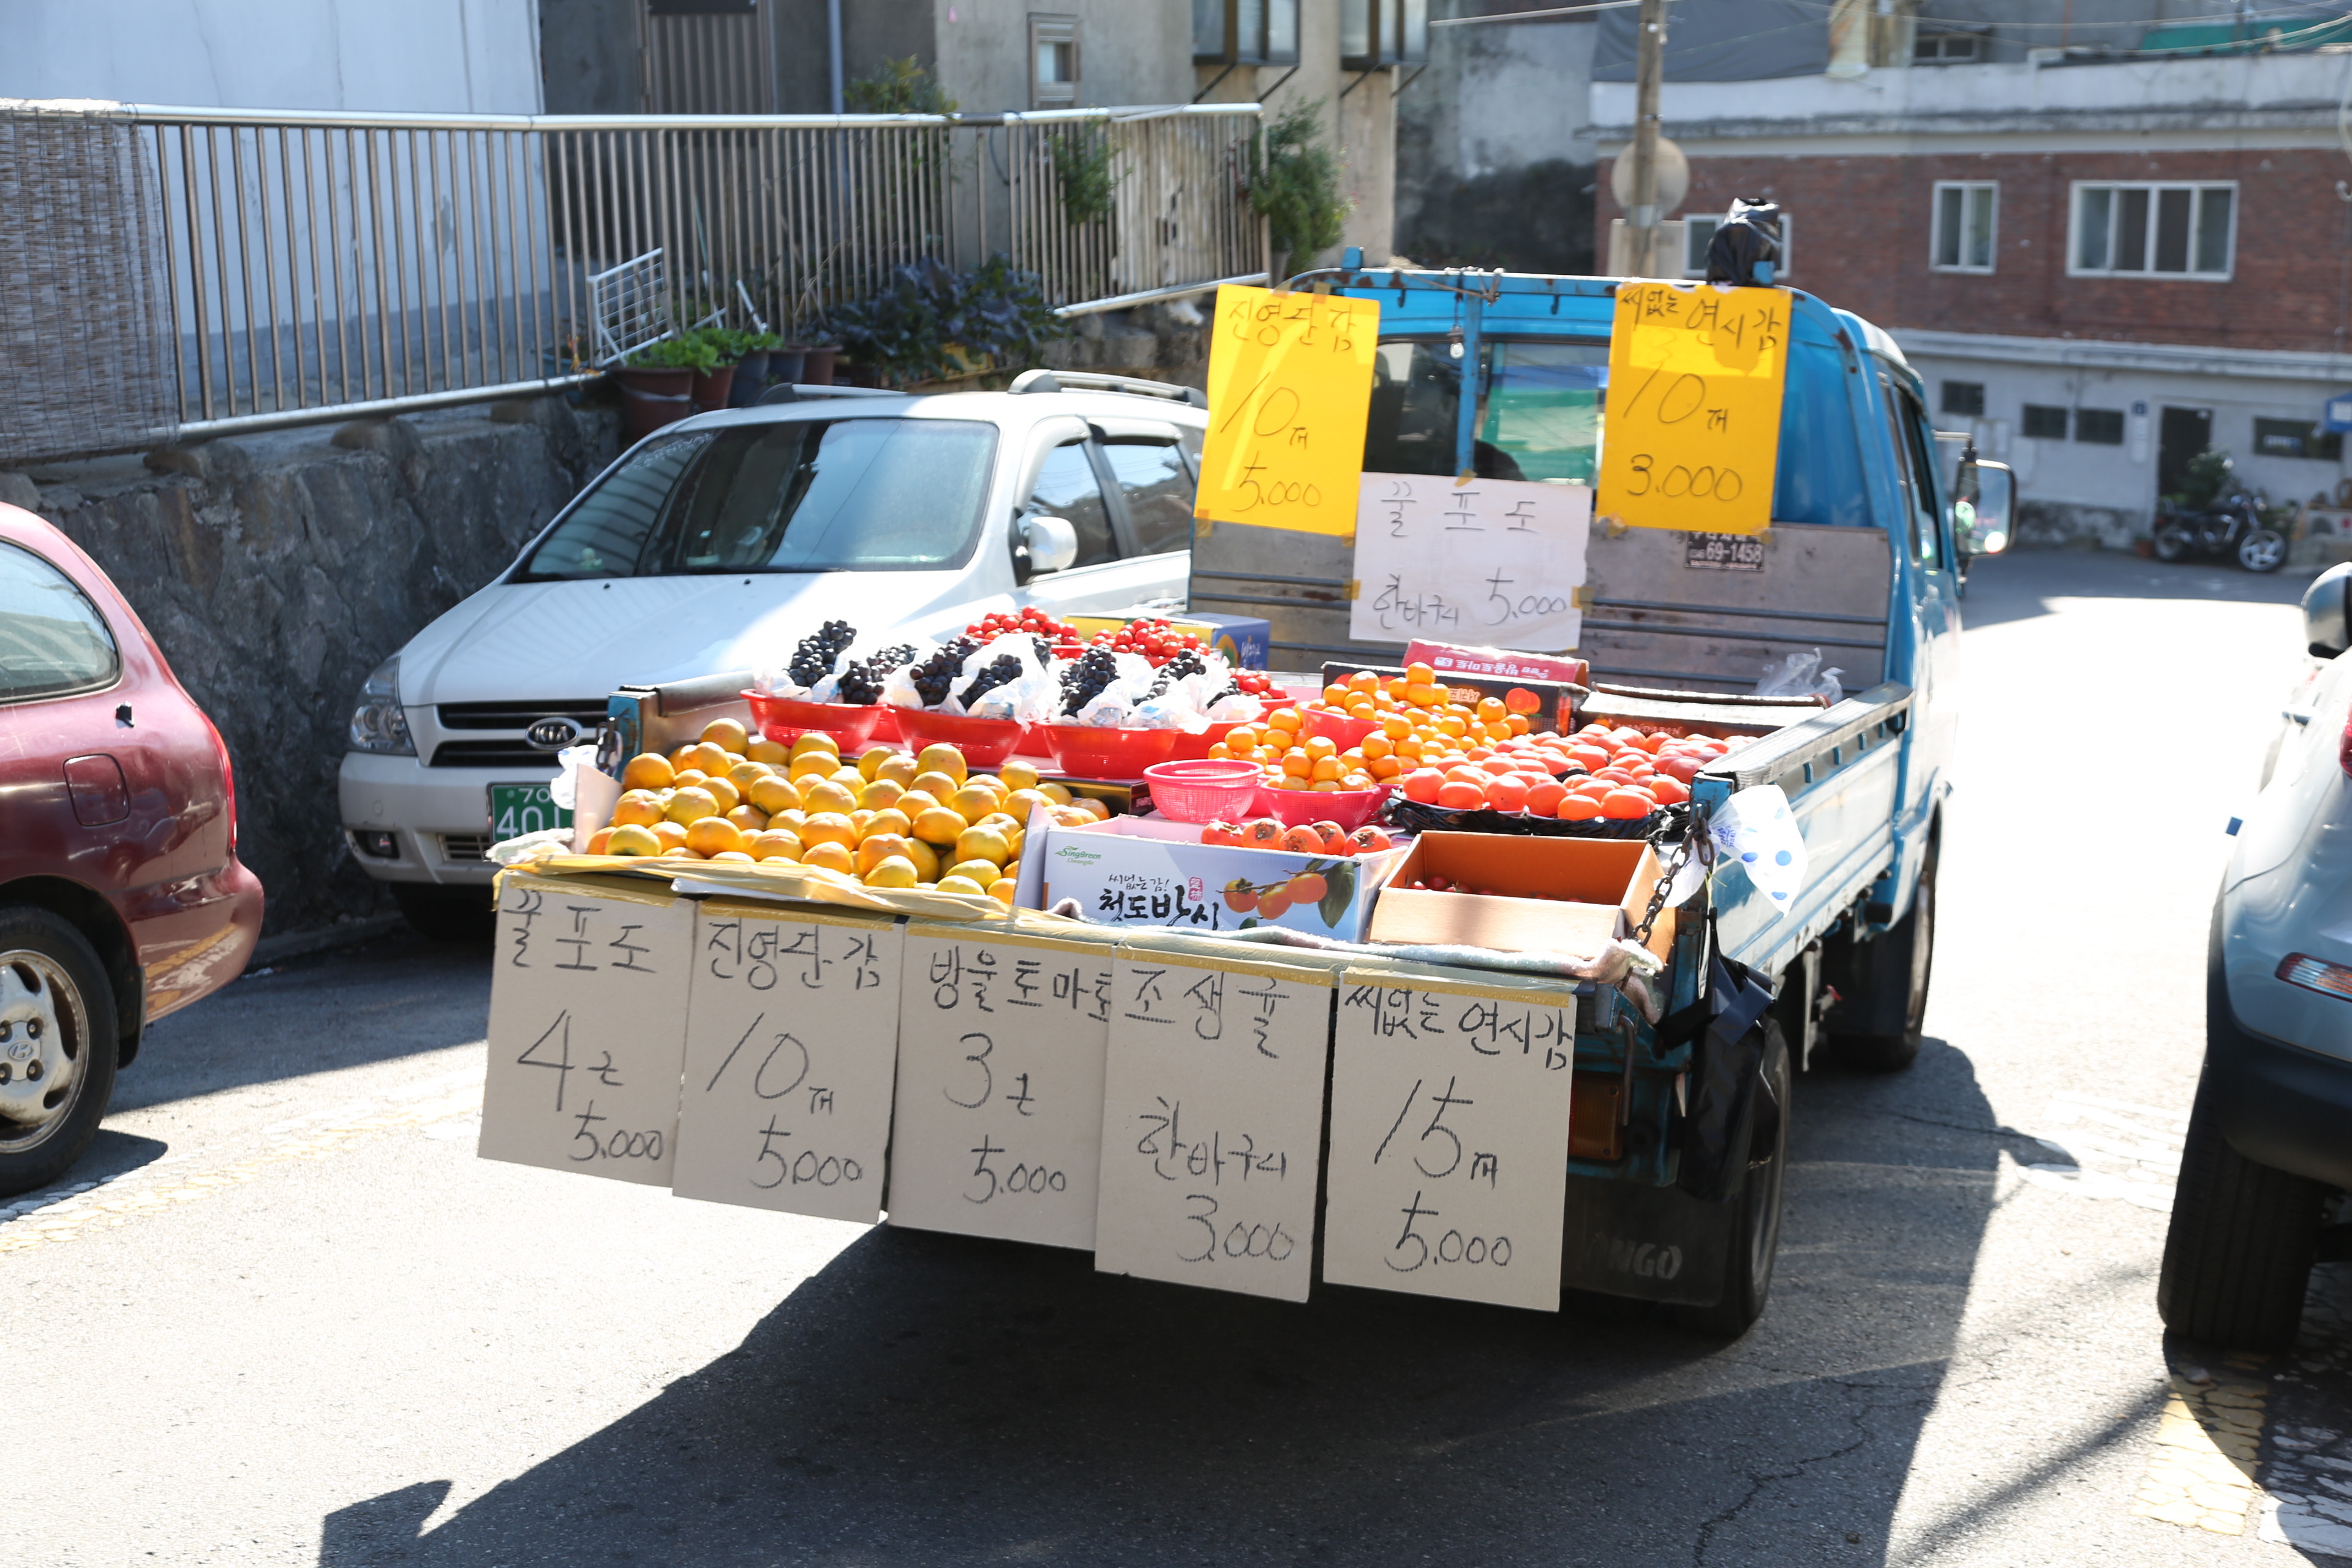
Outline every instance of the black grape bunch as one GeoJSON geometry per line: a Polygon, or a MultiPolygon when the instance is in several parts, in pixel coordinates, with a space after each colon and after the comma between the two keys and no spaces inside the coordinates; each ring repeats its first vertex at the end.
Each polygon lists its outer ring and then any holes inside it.
{"type": "Polygon", "coordinates": [[[921,662],[911,667],[910,678],[926,708],[939,708],[945,700],[963,662],[979,646],[973,638],[961,636],[952,639],[921,662]]]}
{"type": "Polygon", "coordinates": [[[1186,649],[1171,658],[1158,668],[1154,683],[1147,694],[1147,700],[1162,695],[1179,680],[1191,675],[1206,673],[1208,667],[1197,650],[1186,649]]]}
{"type": "Polygon", "coordinates": [[[837,686],[837,701],[856,705],[873,705],[880,700],[883,682],[891,671],[912,661],[916,651],[912,645],[902,644],[870,654],[866,659],[852,662],[844,668],[837,686]]]}
{"type": "Polygon", "coordinates": [[[1076,715],[1118,677],[1117,657],[1109,647],[1094,647],[1087,649],[1063,675],[1061,683],[1062,703],[1061,711],[1066,715],[1076,715]]]}
{"type": "Polygon", "coordinates": [[[960,700],[968,710],[988,691],[1018,679],[1023,675],[1023,664],[1016,657],[1008,654],[998,656],[981,670],[961,694],[960,700]]]}
{"type": "Polygon", "coordinates": [[[788,672],[793,682],[801,688],[811,688],[833,671],[835,661],[856,638],[856,629],[845,621],[833,620],[824,623],[817,632],[800,640],[789,664],[788,672]]]}

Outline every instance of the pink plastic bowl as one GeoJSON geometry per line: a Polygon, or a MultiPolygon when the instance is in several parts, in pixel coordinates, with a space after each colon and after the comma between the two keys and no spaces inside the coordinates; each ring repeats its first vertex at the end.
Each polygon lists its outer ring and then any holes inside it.
{"type": "Polygon", "coordinates": [[[845,753],[865,746],[886,711],[878,706],[818,703],[777,698],[751,689],[740,693],[750,705],[762,736],[785,745],[805,732],[820,731],[830,735],[845,753]]]}
{"type": "Polygon", "coordinates": [[[1028,737],[1027,727],[1016,721],[976,719],[967,716],[952,716],[915,709],[899,708],[885,710],[896,715],[900,738],[912,751],[935,742],[957,746],[970,766],[986,768],[1001,766],[1028,737]]]}
{"type": "Polygon", "coordinates": [[[1146,768],[1143,777],[1150,785],[1152,804],[1161,816],[1183,823],[1204,823],[1219,820],[1236,820],[1247,815],[1259,786],[1260,775],[1256,763],[1220,759],[1175,760],[1146,768]]]}
{"type": "Polygon", "coordinates": [[[1181,732],[1171,729],[1151,730],[1105,728],[1079,725],[1047,725],[1041,728],[1064,773],[1081,779],[1131,780],[1142,777],[1148,768],[1171,759],[1181,732]]]}
{"type": "Polygon", "coordinates": [[[1350,831],[1370,823],[1377,816],[1390,791],[1384,788],[1361,791],[1321,792],[1276,789],[1261,786],[1256,793],[1251,814],[1272,816],[1288,827],[1329,820],[1350,831]]]}

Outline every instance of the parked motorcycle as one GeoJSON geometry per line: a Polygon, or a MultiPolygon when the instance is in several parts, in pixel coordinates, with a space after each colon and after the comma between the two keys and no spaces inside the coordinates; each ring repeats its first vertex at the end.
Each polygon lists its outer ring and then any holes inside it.
{"type": "Polygon", "coordinates": [[[2259,574],[2276,572],[2284,563],[2288,545],[2284,533],[2267,522],[2261,496],[2238,490],[2209,508],[2197,510],[2167,506],[2159,510],[2153,534],[2153,552],[2158,560],[2174,563],[2194,555],[2234,558],[2243,569],[2259,574]]]}

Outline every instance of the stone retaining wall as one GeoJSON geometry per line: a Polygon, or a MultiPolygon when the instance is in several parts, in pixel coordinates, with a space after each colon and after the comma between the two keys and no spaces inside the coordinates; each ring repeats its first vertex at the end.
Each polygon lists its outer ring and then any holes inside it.
{"type": "Polygon", "coordinates": [[[98,560],[146,624],[179,679],[224,733],[236,773],[240,856],[264,881],[271,937],[379,917],[391,904],[351,858],[341,828],[335,787],[352,701],[367,673],[426,624],[487,582],[619,449],[616,416],[552,396],[352,426],[289,431],[0,476],[0,500],[39,511],[98,560]]]}

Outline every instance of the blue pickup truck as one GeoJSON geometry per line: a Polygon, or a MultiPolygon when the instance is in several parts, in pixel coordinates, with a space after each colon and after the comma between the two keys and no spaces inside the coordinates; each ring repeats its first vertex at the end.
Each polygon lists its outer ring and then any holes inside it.
{"type": "MultiPolygon", "coordinates": [[[[1617,1127],[1571,1140],[1566,1286],[1675,1304],[1697,1324],[1738,1333],[1764,1309],[1776,1250],[1793,1074],[1819,1056],[1872,1071],[1904,1068],[1917,1054],[1932,958],[1938,842],[1956,743],[1960,584],[1969,539],[1955,530],[1955,495],[1973,493],[1976,474],[1946,472],[1916,376],[1887,333],[1855,316],[1795,292],[1771,528],[1751,539],[1593,524],[1581,655],[1593,668],[1588,710],[1634,722],[1761,735],[1699,775],[1693,806],[1709,812],[1751,786],[1775,784],[1787,795],[1808,850],[1804,886],[1787,906],[1773,905],[1745,876],[1726,868],[1682,910],[1665,1018],[1654,1028],[1627,1010],[1596,1009],[1578,1045],[1579,1097],[1614,1105],[1617,1127]],[[1816,649],[1854,694],[1825,708],[1765,703],[1752,695],[1763,672],[1816,649]]],[[[1364,467],[1369,471],[1593,484],[1599,467],[1616,282],[1604,279],[1365,268],[1350,264],[1293,280],[1381,302],[1381,333],[1364,467]]],[[[1397,648],[1349,641],[1349,542],[1220,524],[1196,532],[1190,586],[1192,609],[1267,616],[1276,668],[1395,660],[1397,648]]]]}

